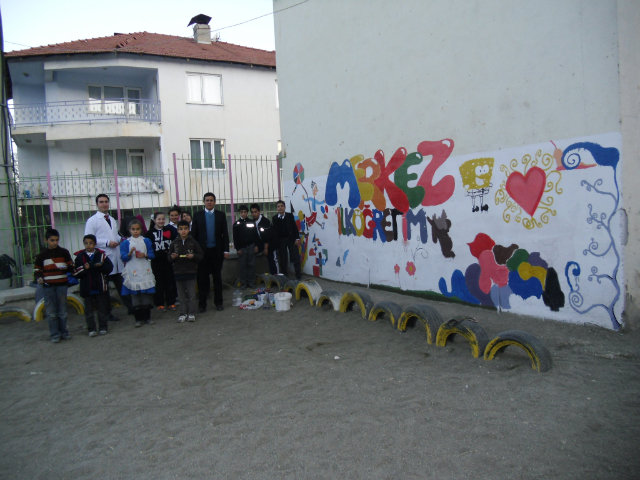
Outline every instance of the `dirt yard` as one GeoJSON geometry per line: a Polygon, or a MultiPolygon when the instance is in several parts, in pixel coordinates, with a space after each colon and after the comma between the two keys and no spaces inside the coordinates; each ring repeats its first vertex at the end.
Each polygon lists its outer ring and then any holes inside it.
{"type": "MultiPolygon", "coordinates": [[[[45,321],[26,323],[7,317],[0,324],[0,413],[0,479],[272,479],[276,478],[385,479],[431,478],[436,479],[631,479],[640,476],[640,335],[566,324],[445,303],[429,302],[446,319],[463,315],[475,317],[491,337],[504,330],[521,329],[536,335],[548,348],[556,364],[548,373],[536,374],[524,352],[512,346],[493,362],[472,358],[468,344],[461,338],[444,348],[429,344],[420,326],[401,334],[388,320],[364,321],[357,310],[345,314],[311,306],[305,298],[284,314],[271,310],[243,311],[231,307],[231,292],[225,291],[225,311],[201,314],[195,323],[176,324],[173,313],[153,313],[156,325],[134,329],[132,318],[112,325],[107,336],[87,338],[83,316],[70,315],[69,326],[74,339],[51,345],[45,321]]],[[[425,300],[370,289],[373,301],[392,300],[404,306],[425,300]]],[[[323,287],[346,291],[350,286],[319,280],[323,287]]]]}

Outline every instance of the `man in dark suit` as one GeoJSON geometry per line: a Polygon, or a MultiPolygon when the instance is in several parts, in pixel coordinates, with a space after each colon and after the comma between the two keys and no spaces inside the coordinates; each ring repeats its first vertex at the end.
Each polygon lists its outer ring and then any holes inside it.
{"type": "Polygon", "coordinates": [[[207,297],[210,290],[210,280],[209,275],[213,274],[214,294],[214,302],[218,311],[223,310],[222,281],[221,272],[224,259],[229,257],[229,240],[226,216],[223,212],[214,209],[217,197],[209,191],[203,198],[205,209],[195,213],[193,217],[191,235],[200,245],[204,253],[204,259],[198,264],[197,279],[199,294],[199,313],[206,312],[207,297]]]}
{"type": "Polygon", "coordinates": [[[276,205],[278,214],[272,217],[272,241],[276,242],[277,246],[278,258],[280,274],[286,275],[289,256],[294,265],[296,279],[301,280],[301,268],[299,251],[298,247],[300,244],[300,236],[298,228],[292,213],[285,212],[285,201],[279,200],[276,205]]]}

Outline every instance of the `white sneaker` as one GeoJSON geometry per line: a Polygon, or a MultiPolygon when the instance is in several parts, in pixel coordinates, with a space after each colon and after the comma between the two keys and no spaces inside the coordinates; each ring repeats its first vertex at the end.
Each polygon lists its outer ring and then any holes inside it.
{"type": "Polygon", "coordinates": [[[186,319],[187,321],[187,315],[181,314],[183,315],[180,315],[177,321],[177,323],[181,323],[185,322],[186,319]]]}
{"type": "Polygon", "coordinates": [[[196,320],[195,316],[193,315],[189,315],[188,317],[188,321],[191,322],[195,322],[196,320]]]}
{"type": "Polygon", "coordinates": [[[88,334],[89,337],[94,337],[98,335],[99,334],[95,331],[90,331],[88,334]]]}

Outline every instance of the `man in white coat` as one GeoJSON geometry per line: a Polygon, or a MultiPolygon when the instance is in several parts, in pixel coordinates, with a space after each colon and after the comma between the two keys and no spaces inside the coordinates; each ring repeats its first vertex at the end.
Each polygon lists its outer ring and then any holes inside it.
{"type": "MultiPolygon", "coordinates": [[[[124,265],[120,257],[120,244],[122,240],[118,231],[118,225],[116,219],[109,215],[109,208],[110,202],[109,197],[105,194],[99,194],[96,198],[96,204],[98,209],[97,213],[88,219],[85,228],[85,235],[91,234],[96,236],[97,241],[96,248],[103,250],[113,264],[113,270],[106,280],[113,282],[123,303],[127,308],[129,312],[133,311],[130,297],[121,295],[123,281],[120,273],[124,270],[124,265]]],[[[118,319],[111,314],[111,307],[109,301],[108,321],[118,321],[118,319]]]]}

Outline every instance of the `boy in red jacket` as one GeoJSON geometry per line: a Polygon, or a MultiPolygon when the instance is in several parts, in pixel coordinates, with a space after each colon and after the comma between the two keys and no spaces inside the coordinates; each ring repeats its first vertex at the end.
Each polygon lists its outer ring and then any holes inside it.
{"type": "Polygon", "coordinates": [[[50,332],[50,339],[52,343],[59,343],[61,339],[66,340],[71,339],[67,326],[67,272],[72,268],[73,264],[69,251],[59,246],[60,234],[56,229],[50,229],[44,234],[48,246],[36,256],[34,263],[34,277],[37,283],[44,285],[44,297],[47,320],[50,332]]]}

